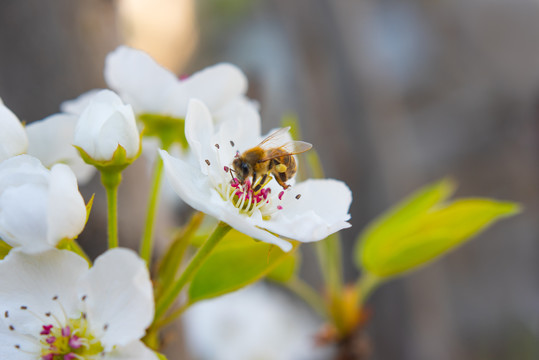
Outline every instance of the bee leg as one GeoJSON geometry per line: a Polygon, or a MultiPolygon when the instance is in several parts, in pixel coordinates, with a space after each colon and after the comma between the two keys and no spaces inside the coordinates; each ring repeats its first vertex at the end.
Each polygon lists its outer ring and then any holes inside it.
{"type": "Polygon", "coordinates": [[[252,185],[254,186],[256,183],[257,174],[258,173],[254,172],[252,178],[252,185]]]}
{"type": "Polygon", "coordinates": [[[268,176],[266,172],[262,177],[260,182],[257,184],[253,190],[255,193],[260,190],[261,186],[262,187],[266,180],[268,176]]]}
{"type": "Polygon", "coordinates": [[[284,173],[276,173],[275,179],[281,187],[285,190],[290,186],[286,184],[284,179],[283,179],[285,175],[284,173]]]}

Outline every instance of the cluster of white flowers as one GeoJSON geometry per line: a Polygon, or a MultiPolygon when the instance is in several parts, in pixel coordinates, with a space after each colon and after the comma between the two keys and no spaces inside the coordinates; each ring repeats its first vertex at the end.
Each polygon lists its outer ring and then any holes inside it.
{"type": "Polygon", "coordinates": [[[235,156],[263,141],[257,104],[246,97],[247,81],[243,73],[231,64],[219,64],[181,79],[160,66],[150,57],[141,51],[122,46],[108,55],[105,65],[105,79],[111,89],[93,90],[61,105],[62,112],[25,126],[0,100],[0,239],[10,251],[0,262],[0,358],[58,360],[91,359],[157,359],[157,355],[140,340],[154,320],[154,296],[147,264],[131,250],[112,248],[96,259],[92,265],[70,246],[84,229],[88,210],[78,188],[92,177],[96,168],[101,171],[108,166],[123,168],[136,159],[142,148],[151,146],[141,141],[139,129],[147,126],[152,117],[185,127],[185,133],[171,135],[183,137],[190,150],[182,153],[180,158],[174,157],[164,150],[160,151],[168,179],[182,200],[197,210],[207,213],[255,239],[277,245],[285,251],[292,249],[290,239],[305,242],[316,241],[348,226],[351,192],[344,183],[334,180],[309,180],[296,184],[294,179],[289,180],[291,187],[283,191],[273,178],[254,189],[249,181],[240,183],[230,170],[235,156]]]}

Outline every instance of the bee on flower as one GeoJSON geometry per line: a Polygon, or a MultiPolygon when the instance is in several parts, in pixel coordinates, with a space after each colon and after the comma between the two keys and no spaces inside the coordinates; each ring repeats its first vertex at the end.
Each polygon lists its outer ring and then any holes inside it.
{"type": "Polygon", "coordinates": [[[164,150],[160,150],[168,179],[179,196],[193,208],[211,215],[253,238],[279,246],[285,251],[291,250],[292,246],[288,239],[309,242],[321,240],[333,233],[349,226],[349,208],[352,198],[349,188],[341,181],[330,179],[312,179],[296,184],[293,177],[296,166],[292,154],[307,151],[311,144],[292,141],[285,127],[267,138],[260,135],[260,119],[257,113],[245,113],[224,122],[216,129],[213,124],[210,112],[201,101],[191,99],[186,119],[185,135],[192,152],[192,157],[182,159],[173,157],[164,150]],[[259,152],[258,147],[264,151],[262,156],[250,154],[259,152]],[[270,155],[279,150],[278,155],[270,155]],[[273,146],[274,140],[278,146],[273,146]]]}

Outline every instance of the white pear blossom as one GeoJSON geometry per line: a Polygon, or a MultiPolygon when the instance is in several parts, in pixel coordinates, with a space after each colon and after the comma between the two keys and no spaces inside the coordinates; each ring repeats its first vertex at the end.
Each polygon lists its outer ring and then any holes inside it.
{"type": "MultiPolygon", "coordinates": [[[[187,113],[188,101],[192,98],[197,98],[203,100],[216,118],[226,117],[241,107],[257,107],[256,103],[245,97],[247,86],[247,79],[240,69],[230,63],[221,63],[208,67],[189,76],[179,78],[174,74],[160,65],[149,55],[143,51],[124,46],[120,46],[108,55],[105,62],[104,77],[110,88],[117,92],[124,102],[131,105],[136,115],[147,114],[161,115],[184,119],[187,113]]],[[[82,94],[78,98],[63,102],[60,109],[64,112],[79,115],[99,91],[95,89],[82,94]]]]}
{"type": "Polygon", "coordinates": [[[73,239],[83,230],[86,218],[86,210],[83,198],[79,192],[76,179],[72,171],[67,165],[61,164],[54,165],[50,171],[42,165],[39,160],[28,155],[19,155],[8,159],[0,163],[0,238],[13,247],[20,247],[29,252],[39,252],[53,247],[61,240],[66,238],[73,239]]]}
{"type": "Polygon", "coordinates": [[[254,359],[275,360],[323,360],[333,358],[334,348],[317,346],[315,338],[322,322],[301,303],[290,298],[275,288],[259,283],[230,294],[196,304],[185,313],[183,319],[188,348],[195,358],[202,360],[250,360],[254,359]]]}
{"type": "Polygon", "coordinates": [[[94,96],[80,116],[75,129],[74,140],[74,144],[81,148],[93,159],[99,161],[107,161],[112,160],[113,155],[119,146],[124,147],[128,160],[137,156],[140,145],[140,139],[133,110],[130,105],[123,104],[119,96],[112,91],[108,90],[102,90],[94,96]]]}
{"type": "Polygon", "coordinates": [[[0,162],[10,157],[24,153],[25,153],[28,146],[28,139],[23,125],[14,113],[4,105],[2,99],[0,99],[0,162]]]}
{"type": "Polygon", "coordinates": [[[52,167],[55,163],[63,163],[67,165],[72,169],[76,176],[79,184],[86,184],[96,172],[96,168],[85,163],[73,145],[75,127],[77,122],[77,116],[63,113],[59,113],[47,117],[39,121],[33,122],[26,127],[27,134],[29,139],[29,144],[27,153],[37,158],[48,168],[52,167]]]}
{"type": "Polygon", "coordinates": [[[124,46],[120,46],[106,57],[104,74],[107,84],[121,96],[124,101],[132,105],[135,113],[161,114],[185,119],[189,98],[200,98],[210,109],[212,113],[216,113],[230,103],[242,98],[247,88],[247,80],[244,74],[235,66],[227,63],[222,63],[212,66],[181,79],[171,72],[161,66],[145,52],[124,46]]]}
{"type": "Polygon", "coordinates": [[[38,254],[27,254],[17,250],[10,252],[0,264],[0,358],[23,360],[126,360],[157,360],[157,356],[139,340],[153,320],[154,308],[152,286],[145,263],[131,250],[117,248],[108,251],[96,259],[94,266],[89,269],[86,261],[71,251],[54,249],[38,254]]]}
{"type": "Polygon", "coordinates": [[[293,247],[285,238],[294,239],[303,242],[318,241],[337,231],[350,226],[348,211],[352,197],[349,188],[342,182],[330,179],[308,180],[294,185],[285,191],[273,180],[255,191],[248,181],[243,186],[233,178],[229,169],[237,152],[242,152],[260,143],[264,138],[260,136],[260,118],[250,118],[250,112],[222,123],[215,132],[209,109],[199,100],[191,100],[185,126],[186,137],[192,151],[192,161],[172,157],[164,150],[159,151],[164,161],[167,178],[180,197],[193,208],[211,215],[253,238],[277,245],[287,252],[293,247]]]}

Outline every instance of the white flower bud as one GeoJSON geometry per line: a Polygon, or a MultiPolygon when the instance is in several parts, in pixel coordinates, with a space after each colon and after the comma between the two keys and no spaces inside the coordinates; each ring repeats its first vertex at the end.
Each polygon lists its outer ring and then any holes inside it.
{"type": "Polygon", "coordinates": [[[95,95],[89,104],[82,113],[78,121],[75,131],[74,144],[84,150],[93,160],[100,161],[109,161],[113,159],[113,155],[119,146],[125,149],[127,158],[131,159],[136,157],[138,153],[140,145],[140,139],[133,110],[130,105],[124,105],[117,94],[109,90],[102,90],[95,95]]]}
{"type": "Polygon", "coordinates": [[[0,98],[0,162],[10,157],[24,153],[25,153],[28,146],[28,139],[24,128],[22,124],[13,112],[6,107],[0,98]]]}

